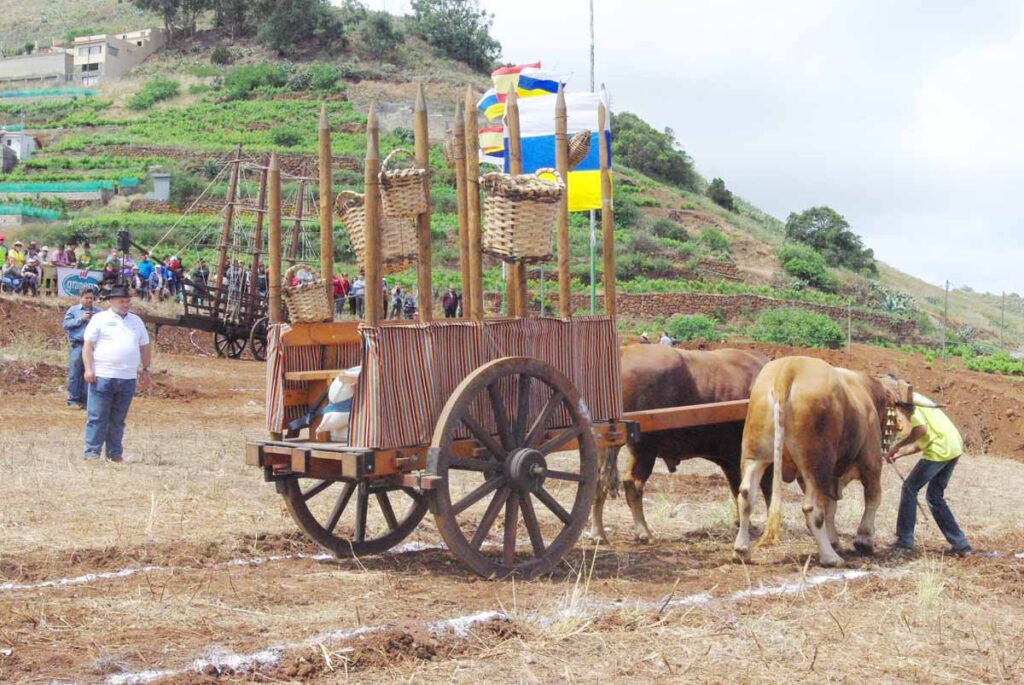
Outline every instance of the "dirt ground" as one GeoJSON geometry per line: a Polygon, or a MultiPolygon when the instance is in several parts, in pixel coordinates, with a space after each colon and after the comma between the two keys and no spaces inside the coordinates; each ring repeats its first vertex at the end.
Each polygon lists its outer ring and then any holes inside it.
{"type": "MultiPolygon", "coordinates": [[[[930,519],[918,525],[919,558],[899,558],[882,550],[891,537],[900,482],[894,470],[886,469],[876,557],[859,557],[849,552],[862,498],[852,486],[838,506],[846,569],[819,569],[794,488],[786,491],[783,545],[755,550],[751,566],[732,564],[733,514],[725,481],[707,462],[687,462],[673,475],[659,467],[646,492],[647,515],[656,539],[646,546],[634,543],[625,502],[611,499],[605,510],[611,545],[582,541],[552,576],[526,583],[484,581],[444,551],[430,514],[404,544],[379,557],[332,559],[300,535],[272,486],[242,460],[244,441],[263,436],[263,364],[202,357],[184,337],[162,336],[155,359],[156,386],[132,404],[125,449],[143,460],[123,465],[84,463],[80,457],[84,415],[63,407],[60,337],[35,323],[30,336],[18,327],[53,314],[0,300],[0,645],[0,683],[454,682],[458,683],[667,682],[1021,682],[1024,678],[1024,446],[1019,423],[1022,394],[1019,383],[959,370],[927,369],[919,357],[870,348],[820,353],[839,365],[905,374],[934,399],[946,401],[971,443],[947,495],[978,553],[964,560],[943,557],[944,541],[930,519]]],[[[758,347],[772,356],[791,351],[758,347]]]]}

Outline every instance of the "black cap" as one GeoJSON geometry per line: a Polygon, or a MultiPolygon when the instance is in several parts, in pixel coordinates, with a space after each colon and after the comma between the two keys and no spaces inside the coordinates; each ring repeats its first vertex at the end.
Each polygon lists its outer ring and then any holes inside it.
{"type": "Polygon", "coordinates": [[[127,286],[121,285],[114,285],[105,295],[104,299],[107,299],[123,297],[131,297],[127,286]]]}

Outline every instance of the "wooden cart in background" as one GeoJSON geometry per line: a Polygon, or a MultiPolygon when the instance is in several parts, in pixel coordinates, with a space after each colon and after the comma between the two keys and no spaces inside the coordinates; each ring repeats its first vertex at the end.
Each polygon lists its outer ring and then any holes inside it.
{"type": "MultiPolygon", "coordinates": [[[[270,287],[267,368],[267,439],[251,441],[246,446],[246,463],[261,467],[265,480],[275,483],[297,525],[321,546],[341,556],[383,553],[409,536],[429,510],[449,551],[483,577],[533,577],[551,571],[575,545],[588,519],[598,483],[598,449],[624,445],[629,427],[659,429],[743,419],[745,406],[682,408],[626,417],[623,412],[613,276],[604,278],[605,316],[573,317],[570,302],[568,207],[564,193],[556,223],[559,287],[558,317],[532,317],[527,313],[526,272],[522,264],[512,264],[506,317],[485,317],[482,295],[482,265],[476,98],[469,91],[463,107],[456,107],[455,166],[458,193],[461,272],[466,319],[432,320],[430,211],[417,216],[418,253],[417,282],[421,298],[418,322],[381,321],[381,281],[378,123],[372,107],[368,115],[365,177],[366,241],[365,251],[366,321],[281,324],[280,172],[275,157],[269,165],[269,245],[270,287]],[[340,378],[355,385],[347,440],[334,441],[317,430],[326,389],[344,369],[359,365],[361,373],[340,378]]],[[[320,116],[321,273],[332,274],[331,189],[330,136],[325,113],[320,116]]],[[[601,176],[604,275],[614,274],[614,245],[608,151],[604,135],[598,135],[601,176]]],[[[422,86],[415,107],[415,157],[420,168],[428,168],[427,112],[422,86]]],[[[556,114],[556,160],[562,179],[569,176],[565,101],[560,91],[556,114]]],[[[511,172],[519,173],[518,105],[513,91],[507,101],[511,172]]],[[[598,129],[604,132],[606,111],[601,106],[598,129]]]]}

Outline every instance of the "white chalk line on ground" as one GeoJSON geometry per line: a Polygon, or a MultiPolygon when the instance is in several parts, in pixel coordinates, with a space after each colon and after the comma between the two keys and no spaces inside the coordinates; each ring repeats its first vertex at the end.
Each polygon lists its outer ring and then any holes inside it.
{"type": "MultiPolygon", "coordinates": [[[[219,672],[229,669],[235,672],[269,667],[277,664],[287,651],[332,643],[338,643],[387,629],[388,625],[374,625],[346,631],[338,630],[322,633],[301,642],[273,645],[255,652],[239,654],[214,647],[208,656],[194,659],[189,666],[180,669],[150,670],[112,675],[106,681],[106,685],[143,685],[161,678],[202,672],[212,666],[219,672]]],[[[717,597],[706,591],[667,601],[640,600],[636,602],[621,600],[602,602],[590,602],[589,612],[594,615],[618,610],[628,606],[638,606],[645,609],[662,611],[666,608],[723,603],[733,603],[755,598],[795,594],[812,587],[841,582],[851,582],[873,577],[882,578],[894,578],[910,573],[907,569],[869,571],[852,569],[821,573],[771,585],[764,584],[717,597]]],[[[506,612],[483,611],[467,615],[421,624],[435,636],[450,633],[458,637],[465,637],[473,626],[492,620],[511,621],[515,618],[506,612]]],[[[562,610],[553,617],[520,617],[542,626],[549,625],[567,617],[567,611],[562,610]]]]}
{"type": "MultiPolygon", "coordinates": [[[[300,560],[325,561],[339,559],[335,555],[327,553],[312,554],[300,553],[238,559],[215,563],[210,566],[171,566],[153,565],[138,567],[128,567],[114,571],[89,573],[80,576],[29,583],[10,583],[0,584],[0,592],[9,592],[88,584],[105,580],[125,578],[141,573],[187,570],[221,569],[232,567],[258,566],[268,563],[289,560],[300,560]]],[[[434,544],[412,541],[388,550],[387,554],[396,555],[422,551],[448,549],[442,544],[434,544]]]]}

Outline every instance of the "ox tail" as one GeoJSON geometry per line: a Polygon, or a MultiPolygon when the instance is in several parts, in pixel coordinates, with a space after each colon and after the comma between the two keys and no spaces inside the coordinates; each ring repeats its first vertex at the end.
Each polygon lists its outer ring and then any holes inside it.
{"type": "Polygon", "coordinates": [[[784,430],[783,401],[778,397],[773,389],[769,391],[769,403],[772,408],[774,428],[772,489],[771,498],[768,509],[768,515],[763,534],[758,541],[758,545],[777,545],[781,540],[782,519],[781,514],[783,484],[782,480],[783,470],[784,430]]]}
{"type": "Polygon", "coordinates": [[[620,447],[606,447],[601,448],[604,454],[604,459],[599,472],[599,488],[603,489],[609,498],[617,498],[620,492],[621,482],[617,464],[620,447]]]}

